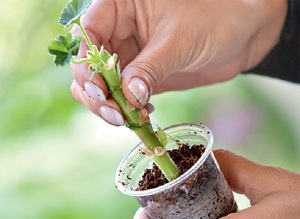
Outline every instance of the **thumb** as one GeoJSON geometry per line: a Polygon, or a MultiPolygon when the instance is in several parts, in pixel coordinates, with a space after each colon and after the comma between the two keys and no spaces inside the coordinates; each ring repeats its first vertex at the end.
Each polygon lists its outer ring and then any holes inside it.
{"type": "Polygon", "coordinates": [[[214,153],[216,157],[224,175],[233,191],[244,194],[251,200],[251,207],[228,215],[221,219],[237,219],[244,218],[242,219],[263,218],[299,218],[300,213],[299,206],[299,191],[300,179],[299,174],[295,173],[279,168],[267,166],[259,165],[225,150],[216,150],[214,153]]]}
{"type": "Polygon", "coordinates": [[[170,40],[165,40],[161,39],[155,43],[148,43],[138,55],[135,59],[124,68],[122,72],[122,86],[124,94],[128,101],[132,104],[137,107],[145,106],[148,102],[151,96],[155,90],[162,82],[166,78],[173,73],[176,68],[175,63],[174,56],[169,49],[172,48],[170,40]]]}
{"type": "Polygon", "coordinates": [[[214,153],[222,171],[229,184],[233,191],[242,194],[244,194],[250,199],[252,206],[260,201],[265,197],[275,193],[281,191],[287,187],[292,187],[295,185],[293,183],[299,181],[299,176],[280,168],[272,167],[258,164],[225,150],[215,150],[214,153]]]}

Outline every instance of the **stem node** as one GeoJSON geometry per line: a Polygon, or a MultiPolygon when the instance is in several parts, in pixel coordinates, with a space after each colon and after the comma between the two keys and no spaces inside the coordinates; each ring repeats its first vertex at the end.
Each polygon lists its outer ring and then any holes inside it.
{"type": "Polygon", "coordinates": [[[166,152],[166,151],[163,147],[159,146],[157,146],[156,148],[155,146],[154,153],[156,156],[163,156],[166,152]]]}

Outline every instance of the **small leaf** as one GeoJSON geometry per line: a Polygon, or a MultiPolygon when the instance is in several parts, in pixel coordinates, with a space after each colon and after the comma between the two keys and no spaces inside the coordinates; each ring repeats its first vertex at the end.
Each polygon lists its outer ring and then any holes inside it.
{"type": "Polygon", "coordinates": [[[166,133],[158,126],[157,136],[160,141],[161,142],[163,147],[165,148],[167,144],[168,141],[166,133]]]}
{"type": "Polygon", "coordinates": [[[107,67],[108,69],[107,70],[115,69],[116,61],[117,54],[116,56],[116,54],[112,54],[114,55],[110,57],[107,61],[107,67]]]}
{"type": "Polygon", "coordinates": [[[106,63],[107,63],[107,62],[111,56],[109,52],[108,54],[108,51],[104,49],[104,48],[103,44],[100,49],[100,55],[102,59],[103,62],[106,63]]]}
{"type": "Polygon", "coordinates": [[[65,29],[66,28],[72,24],[77,23],[78,25],[80,21],[80,17],[85,13],[92,2],[92,0],[70,0],[67,5],[64,9],[61,14],[58,22],[61,24],[65,25],[65,29]]]}
{"type": "Polygon", "coordinates": [[[127,104],[127,108],[128,112],[131,112],[137,108],[135,107],[127,101],[126,100],[127,104]]]}
{"type": "Polygon", "coordinates": [[[142,125],[146,123],[150,123],[150,120],[149,115],[146,109],[145,108],[141,108],[143,109],[140,109],[140,125],[142,125]]]}
{"type": "Polygon", "coordinates": [[[79,47],[80,42],[82,38],[81,36],[77,36],[73,38],[71,34],[69,33],[66,35],[60,35],[50,42],[50,45],[48,46],[48,50],[50,54],[54,55],[54,63],[57,65],[63,65],[70,62],[70,61],[72,57],[77,55],[79,47]]]}

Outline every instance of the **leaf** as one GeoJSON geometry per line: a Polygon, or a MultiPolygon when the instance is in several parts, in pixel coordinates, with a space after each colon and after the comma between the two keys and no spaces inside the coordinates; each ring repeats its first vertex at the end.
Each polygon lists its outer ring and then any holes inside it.
{"type": "Polygon", "coordinates": [[[127,101],[126,100],[127,104],[127,108],[128,112],[131,112],[137,108],[135,107],[130,103],[127,101]]]}
{"type": "Polygon", "coordinates": [[[168,141],[166,133],[158,126],[157,136],[160,141],[161,142],[163,147],[165,148],[167,144],[168,141]]]}
{"type": "Polygon", "coordinates": [[[82,38],[81,36],[72,37],[71,33],[66,34],[68,35],[60,35],[50,42],[50,45],[48,46],[48,50],[50,54],[54,55],[54,63],[57,65],[63,65],[70,62],[72,56],[76,56],[78,52],[80,42],[82,38]]]}
{"type": "Polygon", "coordinates": [[[107,63],[107,62],[111,56],[109,52],[106,50],[105,51],[103,44],[100,49],[100,55],[102,59],[103,62],[106,63],[107,63]]]}
{"type": "Polygon", "coordinates": [[[143,109],[140,109],[140,125],[142,125],[146,123],[150,123],[150,120],[149,115],[146,109],[145,108],[141,108],[143,109]]]}
{"type": "Polygon", "coordinates": [[[109,70],[114,69],[115,69],[117,56],[116,54],[112,54],[114,55],[112,56],[108,59],[106,65],[107,63],[107,67],[109,70]]]}
{"type": "Polygon", "coordinates": [[[79,24],[80,20],[80,17],[85,13],[92,2],[92,0],[70,0],[67,5],[64,9],[61,14],[58,22],[61,24],[65,25],[65,28],[69,27],[70,25],[75,23],[79,24]]]}

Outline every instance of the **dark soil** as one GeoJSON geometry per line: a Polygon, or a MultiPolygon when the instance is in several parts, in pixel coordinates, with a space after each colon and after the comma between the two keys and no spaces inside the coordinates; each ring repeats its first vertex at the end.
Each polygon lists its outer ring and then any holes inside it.
{"type": "MultiPolygon", "coordinates": [[[[203,145],[194,145],[191,147],[187,145],[183,144],[181,144],[178,149],[169,150],[168,152],[173,160],[181,171],[181,174],[185,173],[188,170],[194,165],[203,154],[205,150],[205,146],[203,145]]],[[[146,169],[143,175],[141,180],[139,181],[137,191],[141,191],[158,187],[163,185],[167,183],[168,181],[162,173],[160,169],[153,163],[153,165],[151,169],[146,169]]]]}

